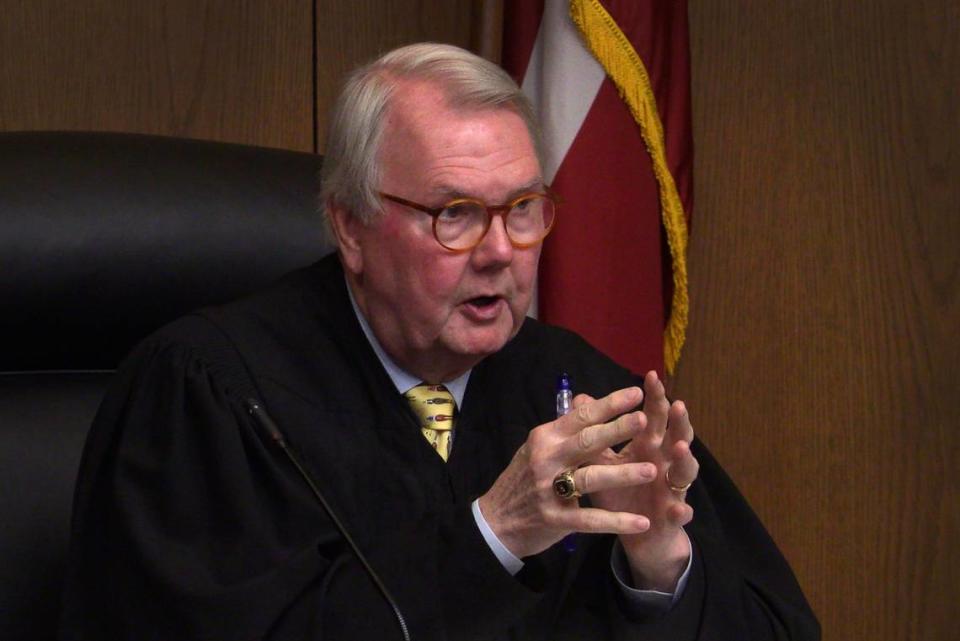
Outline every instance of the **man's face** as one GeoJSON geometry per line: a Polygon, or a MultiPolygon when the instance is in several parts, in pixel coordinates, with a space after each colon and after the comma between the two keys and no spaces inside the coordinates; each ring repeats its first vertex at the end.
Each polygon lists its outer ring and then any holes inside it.
{"type": "MultiPolygon", "coordinates": [[[[474,250],[453,254],[434,240],[430,215],[386,200],[384,215],[368,226],[346,222],[347,233],[356,243],[341,242],[341,253],[359,304],[382,346],[401,367],[431,382],[451,379],[470,368],[485,356],[497,351],[518,331],[530,304],[541,246],[521,250],[512,248],[501,219],[495,218],[486,236],[474,250]]],[[[510,109],[451,110],[439,89],[428,82],[404,82],[395,90],[380,149],[381,191],[435,208],[457,197],[473,197],[490,204],[502,204],[526,192],[543,189],[540,167],[523,120],[510,109]]]]}

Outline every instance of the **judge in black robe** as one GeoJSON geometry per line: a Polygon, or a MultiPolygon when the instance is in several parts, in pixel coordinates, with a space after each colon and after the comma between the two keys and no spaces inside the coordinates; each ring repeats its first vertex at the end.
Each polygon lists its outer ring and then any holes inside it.
{"type": "Polygon", "coordinates": [[[786,563],[732,484],[697,441],[682,405],[670,407],[654,374],[648,374],[648,407],[632,413],[641,391],[622,389],[641,382],[572,334],[526,319],[542,242],[555,218],[555,199],[544,183],[529,104],[503,70],[454,46],[428,44],[403,47],[351,76],[336,107],[324,168],[323,200],[339,253],[252,298],[183,318],[146,340],[125,363],[91,430],[79,480],[62,637],[71,640],[400,639],[397,621],[299,473],[246,410],[250,398],[266,409],[395,599],[414,639],[815,639],[817,626],[786,563]],[[447,463],[428,445],[414,416],[384,367],[388,361],[431,386],[470,376],[456,419],[452,453],[447,463]],[[643,588],[676,586],[683,562],[693,559],[678,601],[664,611],[638,606],[629,587],[614,582],[613,559],[626,557],[630,571],[620,577],[643,588]],[[598,399],[555,421],[555,379],[562,371],[571,375],[577,390],[598,399]],[[550,482],[568,469],[596,503],[592,508],[557,495],[550,482]],[[526,558],[516,576],[507,571],[478,527],[484,522],[509,552],[526,558]],[[617,532],[618,537],[581,535],[573,552],[554,544],[570,531],[617,532]],[[608,448],[627,440],[619,456],[608,448]],[[381,362],[373,345],[390,357],[381,362]]]}
{"type": "Polygon", "coordinates": [[[76,503],[73,544],[62,628],[62,639],[401,639],[392,614],[294,468],[249,415],[244,402],[252,396],[263,403],[397,601],[415,639],[813,639],[818,627],[786,562],[745,501],[701,443],[693,442],[701,473],[687,495],[696,516],[686,528],[695,549],[688,584],[679,602],[663,616],[636,615],[623,601],[609,569],[613,536],[579,535],[574,553],[558,545],[530,559],[516,578],[505,571],[478,532],[469,504],[488,489],[533,427],[553,418],[555,376],[568,371],[578,390],[597,397],[639,381],[571,333],[530,320],[506,346],[474,367],[457,420],[455,444],[445,464],[422,438],[418,424],[366,340],[350,304],[340,263],[332,256],[256,297],[182,318],[145,341],[125,363],[95,422],[85,453],[76,503]]]}

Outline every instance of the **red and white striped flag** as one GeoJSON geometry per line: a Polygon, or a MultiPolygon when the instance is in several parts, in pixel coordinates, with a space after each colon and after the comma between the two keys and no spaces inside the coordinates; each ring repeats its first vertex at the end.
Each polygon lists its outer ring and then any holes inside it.
{"type": "Polygon", "coordinates": [[[692,139],[690,122],[689,55],[686,1],[680,0],[520,0],[506,3],[503,63],[533,101],[543,125],[546,143],[545,179],[563,198],[557,226],[545,243],[540,271],[538,316],[544,321],[574,329],[607,354],[635,372],[673,370],[683,343],[687,321],[686,240],[692,201],[692,139]]]}

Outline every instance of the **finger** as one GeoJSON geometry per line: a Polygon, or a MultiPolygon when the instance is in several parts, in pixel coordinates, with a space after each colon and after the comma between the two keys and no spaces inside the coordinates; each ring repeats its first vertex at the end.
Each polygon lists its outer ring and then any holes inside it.
{"type": "Polygon", "coordinates": [[[566,415],[557,419],[556,424],[559,431],[568,435],[573,435],[588,426],[604,423],[636,407],[643,400],[643,391],[638,387],[629,387],[614,392],[598,400],[585,402],[566,415]]]}
{"type": "Polygon", "coordinates": [[[672,461],[666,473],[667,483],[675,487],[682,487],[692,483],[696,480],[699,472],[699,464],[690,450],[689,444],[685,441],[679,441],[672,448],[671,453],[672,461]]]}
{"type": "Polygon", "coordinates": [[[665,387],[655,371],[651,370],[644,378],[644,387],[646,400],[644,404],[644,411],[649,419],[649,425],[657,436],[662,436],[666,430],[670,405],[666,395],[665,387]]]}
{"type": "Polygon", "coordinates": [[[609,511],[597,508],[581,508],[573,510],[563,510],[558,516],[559,525],[564,529],[572,532],[622,534],[636,534],[646,532],[650,527],[650,521],[648,517],[627,512],[619,512],[609,511]]]}
{"type": "Polygon", "coordinates": [[[666,520],[669,525],[675,527],[683,527],[692,521],[694,513],[693,508],[685,502],[677,502],[669,507],[666,512],[666,520]]]}
{"type": "MultiPolygon", "coordinates": [[[[608,447],[595,456],[586,460],[585,462],[595,464],[613,464],[622,461],[624,457],[608,447]]],[[[597,400],[588,394],[581,393],[574,397],[572,407],[575,409],[585,403],[597,400]]]]}
{"type": "Polygon", "coordinates": [[[683,401],[676,401],[669,407],[668,418],[668,422],[669,428],[665,434],[664,443],[664,447],[671,448],[675,442],[681,441],[692,442],[694,438],[694,431],[690,420],[689,413],[683,401]]]}
{"type": "Polygon", "coordinates": [[[595,398],[589,395],[584,393],[580,393],[574,397],[572,406],[574,409],[585,403],[591,402],[596,400],[595,398]]]}
{"type": "Polygon", "coordinates": [[[592,460],[595,456],[616,445],[627,441],[633,438],[645,428],[647,420],[646,416],[641,412],[632,412],[620,416],[612,422],[584,427],[564,440],[560,445],[556,456],[568,466],[576,466],[592,460]]]}
{"type": "Polygon", "coordinates": [[[626,463],[618,465],[590,465],[579,468],[574,473],[574,480],[576,488],[582,495],[610,489],[634,486],[649,483],[657,478],[657,467],[650,463],[626,463]]]}

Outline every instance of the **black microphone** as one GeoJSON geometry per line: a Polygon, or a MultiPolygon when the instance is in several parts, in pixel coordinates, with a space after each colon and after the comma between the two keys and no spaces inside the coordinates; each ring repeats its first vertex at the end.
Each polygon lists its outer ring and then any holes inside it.
{"type": "Polygon", "coordinates": [[[255,398],[247,398],[246,404],[248,412],[255,419],[258,424],[285,454],[297,470],[353,552],[370,578],[394,613],[405,641],[411,641],[406,622],[399,608],[387,589],[356,544],[321,492],[318,486],[311,476],[302,465],[293,450],[288,446],[282,432],[261,404],[255,398]]]}

